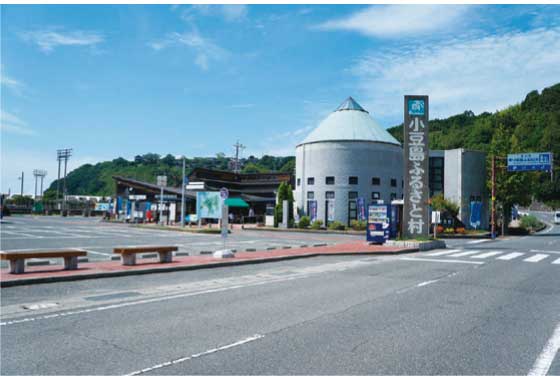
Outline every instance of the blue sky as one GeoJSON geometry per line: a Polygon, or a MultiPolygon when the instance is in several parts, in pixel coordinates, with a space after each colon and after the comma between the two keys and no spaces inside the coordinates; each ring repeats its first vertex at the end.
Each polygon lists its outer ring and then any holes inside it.
{"type": "Polygon", "coordinates": [[[69,167],[151,152],[190,156],[231,155],[237,138],[247,146],[244,155],[294,155],[294,147],[317,123],[351,94],[382,126],[389,127],[402,122],[402,99],[405,94],[429,94],[431,117],[445,117],[468,109],[476,112],[495,111],[522,100],[527,92],[560,82],[560,6],[427,6],[342,6],[338,5],[282,6],[200,6],[96,5],[88,6],[1,5],[1,191],[19,192],[18,175],[26,171],[25,193],[33,193],[32,169],[48,169],[47,183],[56,177],[56,148],[75,148],[69,167]]]}

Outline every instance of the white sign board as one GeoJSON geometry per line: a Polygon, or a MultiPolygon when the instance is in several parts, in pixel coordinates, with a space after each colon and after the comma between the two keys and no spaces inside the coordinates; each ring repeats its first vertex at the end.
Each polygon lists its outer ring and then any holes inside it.
{"type": "Polygon", "coordinates": [[[157,185],[159,186],[163,186],[163,187],[167,186],[167,176],[157,176],[157,185]]]}

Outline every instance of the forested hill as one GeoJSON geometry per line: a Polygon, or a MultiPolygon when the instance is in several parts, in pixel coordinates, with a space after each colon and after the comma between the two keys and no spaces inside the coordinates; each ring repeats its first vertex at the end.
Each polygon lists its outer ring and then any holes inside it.
{"type": "MultiPolygon", "coordinates": [[[[101,162],[94,165],[88,164],[83,165],[69,173],[67,177],[67,187],[69,194],[82,195],[99,195],[104,196],[114,194],[114,181],[111,177],[117,175],[154,183],[157,175],[168,175],[168,186],[180,186],[182,174],[182,161],[171,155],[163,156],[153,153],[136,156],[132,162],[123,158],[118,158],[111,161],[101,162]]],[[[276,171],[293,173],[295,162],[295,157],[277,157],[265,155],[261,158],[251,157],[242,159],[243,165],[242,171],[246,173],[276,171]]],[[[198,157],[186,159],[186,171],[187,175],[196,167],[224,170],[230,170],[231,159],[220,153],[213,157],[198,157]]],[[[56,179],[45,193],[46,198],[53,198],[56,194],[56,179]]]]}
{"type": "MultiPolygon", "coordinates": [[[[536,91],[530,92],[522,102],[506,109],[492,114],[486,112],[476,116],[470,111],[444,119],[430,120],[429,125],[430,150],[441,149],[463,148],[475,150],[488,151],[496,129],[503,125],[507,134],[513,139],[515,152],[553,151],[558,160],[560,156],[560,83],[543,90],[540,94],[536,91]]],[[[403,138],[402,124],[387,130],[401,142],[403,138]]]]}
{"type": "MultiPolygon", "coordinates": [[[[555,166],[560,165],[560,83],[539,92],[535,91],[529,93],[521,103],[495,113],[484,113],[476,115],[470,111],[444,119],[430,120],[430,149],[440,149],[462,148],[492,152],[493,146],[502,155],[512,152],[552,151],[556,157],[555,166]]],[[[170,185],[179,186],[181,178],[181,161],[169,155],[163,157],[157,154],[150,153],[136,156],[132,162],[121,158],[95,164],[86,164],[71,172],[67,178],[68,193],[72,194],[95,195],[111,195],[114,190],[113,174],[155,183],[156,175],[167,174],[170,185]]],[[[262,172],[271,171],[294,172],[294,156],[282,157],[264,156],[260,159],[252,156],[243,160],[243,172],[262,172]]],[[[560,204],[560,187],[560,173],[556,173],[555,182],[546,181],[545,174],[531,174],[529,183],[542,192],[536,196],[544,201],[557,200],[560,204]]],[[[187,159],[187,173],[198,167],[229,170],[231,160],[220,153],[215,157],[187,159]]],[[[388,129],[391,134],[402,141],[403,136],[402,125],[388,129]]],[[[52,197],[56,189],[56,180],[45,194],[52,197]]],[[[516,202],[524,201],[517,194],[516,202]]],[[[525,185],[524,190],[529,191],[532,187],[525,185]]]]}

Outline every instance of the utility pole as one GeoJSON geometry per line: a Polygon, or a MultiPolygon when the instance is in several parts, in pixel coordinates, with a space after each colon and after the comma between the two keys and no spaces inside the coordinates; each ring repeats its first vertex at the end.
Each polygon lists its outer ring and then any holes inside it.
{"type": "Polygon", "coordinates": [[[20,196],[23,197],[24,181],[24,173],[22,170],[22,174],[21,177],[18,178],[18,180],[21,180],[21,191],[20,196]]]}
{"type": "Polygon", "coordinates": [[[41,180],[40,191],[40,195],[42,198],[43,194],[43,179],[47,174],[48,173],[44,170],[38,170],[36,169],[32,171],[35,179],[35,187],[34,198],[36,201],[37,197],[37,188],[38,178],[42,179],[41,180]]]}
{"type": "Polygon", "coordinates": [[[185,227],[185,186],[186,182],[185,177],[185,156],[183,156],[182,167],[182,176],[181,191],[182,195],[181,202],[181,227],[185,227]]]}
{"type": "Polygon", "coordinates": [[[59,171],[58,175],[59,179],[57,185],[57,199],[58,197],[58,190],[60,178],[60,164],[63,159],[64,161],[64,167],[63,190],[63,198],[61,212],[62,216],[66,208],[66,196],[67,192],[66,187],[67,163],[68,160],[72,154],[73,149],[58,149],[57,152],[57,159],[59,163],[59,171]]]}
{"type": "Polygon", "coordinates": [[[242,150],[246,148],[247,147],[239,143],[239,140],[237,140],[237,142],[233,145],[235,148],[235,158],[234,171],[235,173],[239,173],[240,171],[240,165],[239,158],[240,150],[242,150]]]}
{"type": "Polygon", "coordinates": [[[496,202],[495,204],[496,198],[496,175],[496,170],[495,172],[496,164],[496,158],[493,154],[492,158],[491,175],[491,238],[494,239],[496,238],[495,227],[495,222],[496,212],[495,214],[496,206],[496,202]]]}
{"type": "Polygon", "coordinates": [[[43,174],[41,175],[40,176],[41,179],[40,188],[41,199],[43,199],[43,182],[44,178],[47,174],[47,172],[46,170],[42,170],[43,174]]]}

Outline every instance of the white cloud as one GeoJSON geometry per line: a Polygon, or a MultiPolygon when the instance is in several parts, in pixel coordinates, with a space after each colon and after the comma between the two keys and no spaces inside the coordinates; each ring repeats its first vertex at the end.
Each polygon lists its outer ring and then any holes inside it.
{"type": "Polygon", "coordinates": [[[19,34],[22,39],[28,42],[36,44],[43,52],[47,53],[51,52],[56,48],[62,46],[92,46],[104,42],[104,35],[96,31],[84,31],[82,30],[66,31],[51,29],[45,29],[43,30],[27,31],[19,34]]]}
{"type": "Polygon", "coordinates": [[[405,35],[418,34],[423,34],[446,28],[457,23],[460,18],[464,16],[469,7],[463,6],[437,5],[387,5],[383,6],[371,6],[352,14],[345,18],[328,21],[315,27],[322,30],[339,30],[354,31],[368,36],[379,37],[397,37],[405,35]]]}
{"type": "Polygon", "coordinates": [[[15,79],[4,74],[3,70],[0,74],[0,85],[12,91],[16,94],[21,94],[24,87],[24,85],[19,81],[15,79]]]}
{"type": "Polygon", "coordinates": [[[248,6],[241,4],[211,5],[201,4],[190,5],[188,8],[182,10],[181,17],[184,21],[190,22],[194,21],[195,17],[199,15],[204,16],[217,16],[222,18],[228,22],[235,22],[245,20],[248,13],[248,6]]]}
{"type": "Polygon", "coordinates": [[[5,111],[0,110],[0,131],[3,133],[8,133],[22,135],[36,135],[36,132],[28,126],[26,122],[25,122],[15,115],[5,111]]]}
{"type": "Polygon", "coordinates": [[[476,113],[501,109],[522,100],[529,91],[542,88],[557,83],[560,76],[560,28],[538,29],[525,32],[513,32],[501,35],[465,40],[451,40],[444,44],[432,45],[428,44],[404,51],[400,49],[387,52],[372,52],[361,59],[352,70],[359,79],[361,89],[366,95],[373,116],[397,119],[402,115],[402,102],[404,94],[426,94],[430,96],[430,117],[443,117],[469,110],[476,113]]]}
{"type": "Polygon", "coordinates": [[[208,70],[210,61],[219,61],[223,60],[229,56],[229,52],[211,41],[201,36],[196,30],[192,32],[179,33],[175,32],[169,33],[161,40],[149,43],[150,47],[155,50],[158,51],[168,47],[177,46],[186,46],[192,49],[195,53],[194,63],[204,70],[208,70]]]}

